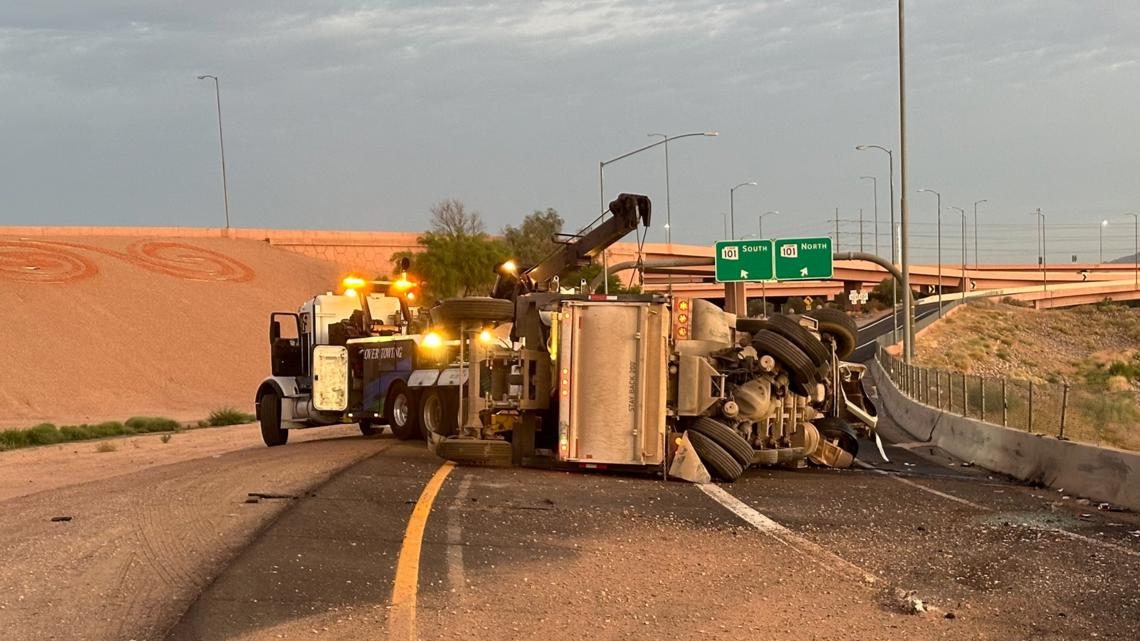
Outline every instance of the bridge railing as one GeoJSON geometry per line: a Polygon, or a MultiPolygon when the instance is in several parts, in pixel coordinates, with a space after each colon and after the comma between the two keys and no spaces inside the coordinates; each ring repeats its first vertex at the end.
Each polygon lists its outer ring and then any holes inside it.
{"type": "Polygon", "coordinates": [[[901,392],[912,400],[949,413],[1056,438],[1140,451],[1140,402],[1134,390],[1058,380],[1034,380],[1004,377],[991,377],[906,364],[881,345],[877,349],[877,360],[901,392]]]}

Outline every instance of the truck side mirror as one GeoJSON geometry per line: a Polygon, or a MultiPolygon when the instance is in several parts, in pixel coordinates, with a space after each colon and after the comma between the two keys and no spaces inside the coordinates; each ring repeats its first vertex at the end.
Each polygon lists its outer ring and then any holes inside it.
{"type": "Polygon", "coordinates": [[[274,342],[280,338],[281,334],[281,324],[279,320],[273,319],[275,320],[271,320],[270,329],[269,336],[270,334],[270,343],[274,342]]]}

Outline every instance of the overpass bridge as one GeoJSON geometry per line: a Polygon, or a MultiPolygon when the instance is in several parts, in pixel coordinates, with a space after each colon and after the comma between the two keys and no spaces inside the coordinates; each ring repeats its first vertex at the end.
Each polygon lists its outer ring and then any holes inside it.
{"type": "MultiPolygon", "coordinates": [[[[961,264],[919,264],[910,266],[911,283],[920,296],[936,295],[941,287],[944,298],[961,297],[1004,296],[1031,303],[1038,308],[1060,307],[1100,302],[1107,298],[1117,301],[1140,300],[1140,280],[1135,264],[1051,263],[1046,265],[1009,263],[968,266],[964,269],[961,264]]],[[[779,301],[795,297],[820,297],[841,300],[852,290],[870,290],[888,277],[886,270],[870,262],[835,260],[833,278],[825,280],[777,282],[749,284],[747,290],[748,297],[759,297],[763,291],[768,298],[779,301]]],[[[617,273],[623,283],[639,283],[648,291],[663,291],[671,287],[674,292],[699,298],[724,299],[724,286],[715,282],[711,265],[653,268],[640,275],[633,269],[625,269],[617,273]]],[[[673,259],[713,259],[713,247],[661,243],[638,245],[631,243],[620,243],[607,252],[610,265],[637,261],[639,253],[646,264],[673,259]]]]}

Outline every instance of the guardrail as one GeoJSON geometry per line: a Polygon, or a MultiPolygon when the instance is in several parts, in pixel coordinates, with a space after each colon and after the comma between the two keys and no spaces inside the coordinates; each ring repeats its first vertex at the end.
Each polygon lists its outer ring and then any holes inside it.
{"type": "Polygon", "coordinates": [[[1135,392],[1128,390],[1112,391],[1103,387],[1064,381],[1039,381],[1000,377],[989,377],[906,364],[879,345],[877,351],[877,360],[901,393],[912,400],[938,410],[987,423],[1023,430],[1032,434],[1050,435],[1062,440],[1070,440],[1140,451],[1140,407],[1135,392]]]}

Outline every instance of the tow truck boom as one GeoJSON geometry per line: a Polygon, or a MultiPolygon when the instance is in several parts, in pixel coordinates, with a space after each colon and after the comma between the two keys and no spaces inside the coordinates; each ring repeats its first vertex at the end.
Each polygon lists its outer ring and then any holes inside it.
{"type": "Polygon", "coordinates": [[[610,246],[638,227],[639,223],[648,228],[652,212],[648,196],[622,193],[609,204],[609,211],[613,216],[590,229],[577,234],[556,251],[522,274],[524,280],[535,284],[544,283],[571,270],[587,265],[598,255],[610,246]]]}

